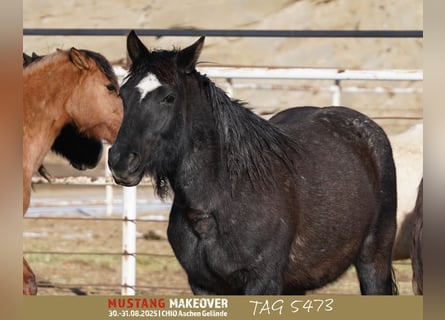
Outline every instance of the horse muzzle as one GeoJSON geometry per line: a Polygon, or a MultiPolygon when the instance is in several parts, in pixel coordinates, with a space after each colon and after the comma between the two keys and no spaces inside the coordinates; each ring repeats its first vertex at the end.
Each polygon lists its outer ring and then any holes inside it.
{"type": "Polygon", "coordinates": [[[131,152],[123,154],[119,152],[112,146],[109,151],[108,160],[108,164],[114,179],[117,184],[125,186],[134,186],[138,184],[142,179],[144,174],[144,167],[141,160],[139,153],[131,152]]]}

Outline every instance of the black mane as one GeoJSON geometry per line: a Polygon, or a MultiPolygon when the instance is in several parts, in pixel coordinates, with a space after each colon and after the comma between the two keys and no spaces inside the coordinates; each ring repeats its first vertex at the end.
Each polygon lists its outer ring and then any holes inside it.
{"type": "Polygon", "coordinates": [[[230,98],[227,94],[206,77],[197,73],[198,78],[205,91],[212,110],[213,117],[220,148],[221,161],[225,164],[230,181],[235,182],[243,173],[247,174],[252,183],[257,186],[258,181],[262,181],[266,185],[278,182],[274,179],[272,167],[276,159],[284,163],[292,174],[295,169],[293,158],[300,153],[301,147],[298,143],[279,128],[260,117],[256,115],[241,102],[230,98]]]}

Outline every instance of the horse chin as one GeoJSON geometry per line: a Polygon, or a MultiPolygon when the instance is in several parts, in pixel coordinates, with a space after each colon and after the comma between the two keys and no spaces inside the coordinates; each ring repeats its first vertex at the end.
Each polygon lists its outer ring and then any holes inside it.
{"type": "Polygon", "coordinates": [[[128,175],[124,177],[119,177],[113,174],[113,177],[116,183],[123,186],[128,187],[130,187],[138,185],[142,179],[144,175],[144,173],[143,171],[139,173],[135,173],[131,175],[128,175]]]}
{"type": "Polygon", "coordinates": [[[76,169],[82,171],[89,169],[93,169],[97,166],[97,162],[96,164],[75,163],[72,162],[71,165],[76,169]]]}

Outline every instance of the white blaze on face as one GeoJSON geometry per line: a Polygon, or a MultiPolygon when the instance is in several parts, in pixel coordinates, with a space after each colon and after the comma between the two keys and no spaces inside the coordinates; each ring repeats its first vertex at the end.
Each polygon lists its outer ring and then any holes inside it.
{"type": "Polygon", "coordinates": [[[140,100],[142,100],[148,93],[153,91],[157,88],[161,86],[161,84],[155,75],[151,73],[148,73],[148,75],[140,81],[136,87],[137,87],[141,95],[140,100]]]}

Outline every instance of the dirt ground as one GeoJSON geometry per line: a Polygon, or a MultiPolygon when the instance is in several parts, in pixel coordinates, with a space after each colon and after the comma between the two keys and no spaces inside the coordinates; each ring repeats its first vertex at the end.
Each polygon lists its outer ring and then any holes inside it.
{"type": "MultiPolygon", "coordinates": [[[[23,245],[24,255],[36,273],[39,286],[39,295],[120,295],[122,236],[122,222],[117,214],[106,216],[102,214],[88,215],[88,208],[84,210],[75,209],[79,212],[58,214],[57,210],[50,214],[33,214],[41,201],[60,194],[73,200],[84,193],[92,197],[103,192],[102,188],[95,187],[87,191],[77,187],[45,186],[35,186],[33,197],[34,208],[31,206],[30,217],[24,219],[24,232],[23,245]],[[54,219],[61,216],[68,219],[54,219]]],[[[142,221],[144,218],[156,216],[167,216],[168,208],[157,212],[138,212],[137,231],[136,295],[159,294],[174,295],[191,293],[187,281],[185,273],[177,261],[166,238],[167,222],[142,221]]],[[[352,267],[340,280],[313,293],[322,294],[360,294],[355,272],[352,267]]],[[[400,295],[412,295],[411,282],[412,271],[409,259],[394,264],[400,295]]],[[[147,196],[153,191],[148,189],[138,191],[138,195],[147,196]]]]}
{"type": "MultiPolygon", "coordinates": [[[[24,254],[37,275],[39,286],[39,294],[43,295],[100,294],[120,294],[121,264],[121,251],[122,225],[121,221],[94,221],[81,218],[83,220],[45,220],[25,219],[25,231],[44,236],[24,239],[24,251],[50,251],[63,252],[69,254],[24,254]],[[98,255],[85,254],[81,255],[70,254],[69,252],[98,253],[98,255]],[[102,255],[106,252],[114,255],[102,255]]],[[[166,222],[150,223],[138,222],[138,229],[142,233],[137,240],[137,276],[136,281],[138,294],[151,293],[184,293],[189,291],[185,275],[174,257],[171,249],[165,238],[166,222]],[[162,256],[144,256],[149,253],[162,256]]]]}

